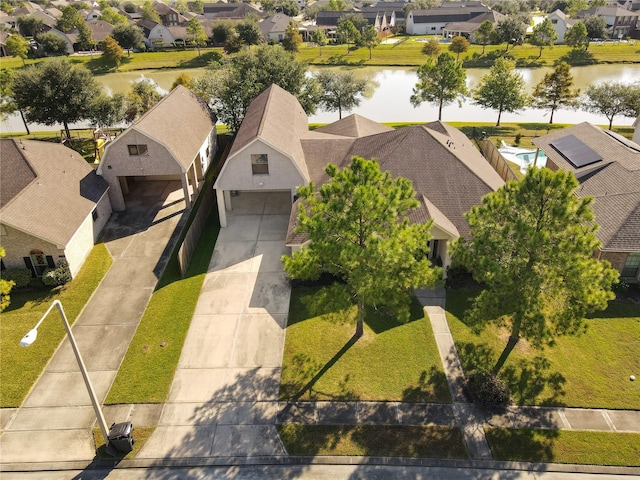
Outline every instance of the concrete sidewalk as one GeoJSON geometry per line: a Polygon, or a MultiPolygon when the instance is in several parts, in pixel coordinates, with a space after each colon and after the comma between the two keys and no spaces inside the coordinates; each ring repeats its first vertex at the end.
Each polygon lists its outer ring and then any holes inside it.
{"type": "MultiPolygon", "coordinates": [[[[74,324],[73,331],[98,398],[103,401],[115,377],[159,277],[166,264],[176,238],[184,207],[180,182],[157,181],[153,182],[135,182],[127,199],[127,211],[113,214],[103,234],[103,240],[113,258],[113,264],[74,324]]],[[[1,463],[42,462],[64,460],[85,460],[89,462],[95,457],[91,427],[95,424],[96,418],[69,342],[65,338],[20,408],[2,410],[0,445],[1,463]]],[[[131,409],[125,411],[121,408],[104,412],[108,424],[127,420],[131,409]]],[[[47,321],[60,321],[52,318],[47,321]]]]}

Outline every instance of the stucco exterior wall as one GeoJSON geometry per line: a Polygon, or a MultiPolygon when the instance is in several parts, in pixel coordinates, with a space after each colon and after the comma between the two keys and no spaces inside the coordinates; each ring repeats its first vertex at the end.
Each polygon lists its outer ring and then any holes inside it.
{"type": "Polygon", "coordinates": [[[406,30],[407,34],[414,35],[437,34],[442,34],[444,27],[450,22],[441,22],[419,23],[414,23],[413,15],[409,15],[406,19],[406,30]]]}
{"type": "Polygon", "coordinates": [[[294,191],[297,186],[309,183],[302,176],[289,158],[261,141],[257,141],[233,157],[228,159],[223,171],[216,183],[217,188],[223,190],[290,190],[294,191]],[[252,174],[251,154],[268,154],[269,174],[252,174]]]}
{"type": "Polygon", "coordinates": [[[28,257],[34,249],[41,250],[45,255],[52,256],[57,263],[59,256],[64,255],[64,250],[62,246],[60,248],[56,245],[39,238],[33,236],[4,224],[1,224],[0,244],[5,248],[6,255],[2,260],[6,268],[27,268],[22,257],[28,257]]]}
{"type": "Polygon", "coordinates": [[[98,239],[112,212],[111,202],[109,201],[108,190],[99,201],[96,205],[95,212],[97,213],[97,217],[93,224],[93,243],[95,244],[98,239]]]}
{"type": "Polygon", "coordinates": [[[94,226],[92,216],[89,215],[76,232],[63,252],[69,265],[69,268],[72,276],[75,276],[81,267],[94,245],[94,226]]]}

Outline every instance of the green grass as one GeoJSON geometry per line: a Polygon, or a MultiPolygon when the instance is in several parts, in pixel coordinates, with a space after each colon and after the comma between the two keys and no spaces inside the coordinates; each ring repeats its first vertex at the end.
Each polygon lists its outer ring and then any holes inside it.
{"type": "Polygon", "coordinates": [[[457,428],[430,426],[353,425],[302,425],[286,424],[277,427],[288,454],[297,456],[334,455],[400,457],[467,459],[468,456],[462,434],[457,428]]]}
{"type": "Polygon", "coordinates": [[[19,347],[19,341],[34,326],[54,300],[60,300],[70,324],[74,322],[111,265],[112,259],[104,244],[98,244],[92,249],[83,266],[74,279],[61,289],[40,288],[22,289],[14,289],[10,294],[11,304],[0,316],[0,407],[19,407],[65,335],[65,331],[56,311],[52,312],[49,317],[39,328],[37,342],[27,348],[19,347]]]}
{"type": "Polygon", "coordinates": [[[356,309],[352,305],[341,309],[339,298],[344,296],[344,287],[339,285],[334,287],[293,288],[288,325],[286,334],[280,392],[280,399],[319,400],[377,400],[419,402],[450,402],[451,400],[430,324],[418,302],[414,300],[411,321],[405,324],[398,323],[395,319],[382,312],[367,311],[364,336],[354,344],[351,340],[355,330],[356,309]]]}
{"type": "Polygon", "coordinates": [[[101,460],[127,459],[134,458],[139,452],[147,441],[155,431],[156,427],[136,427],[135,424],[132,434],[134,440],[133,449],[131,452],[124,454],[120,454],[116,457],[107,454],[104,438],[99,427],[95,427],[92,431],[95,445],[97,458],[101,460]]]}
{"type": "Polygon", "coordinates": [[[625,466],[640,466],[640,434],[634,433],[552,430],[511,429],[491,428],[486,431],[486,436],[491,448],[495,460],[508,461],[547,462],[598,465],[625,466]]]}
{"type": "MultiPolygon", "coordinates": [[[[540,350],[534,349],[525,341],[521,340],[509,357],[501,373],[508,381],[515,402],[519,404],[621,409],[640,409],[640,383],[629,381],[629,376],[640,371],[640,306],[611,302],[606,311],[596,313],[586,320],[587,330],[585,334],[557,337],[556,345],[540,350]]],[[[447,317],[465,372],[480,367],[491,368],[506,344],[508,332],[491,324],[479,333],[475,333],[464,321],[464,313],[477,289],[447,290],[447,317]]]]}

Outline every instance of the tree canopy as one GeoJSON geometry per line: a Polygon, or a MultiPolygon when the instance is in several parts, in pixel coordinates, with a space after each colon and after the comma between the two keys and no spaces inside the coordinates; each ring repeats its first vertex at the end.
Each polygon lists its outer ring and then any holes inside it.
{"type": "Polygon", "coordinates": [[[319,53],[321,57],[322,55],[322,47],[328,44],[328,39],[325,32],[323,28],[317,28],[319,29],[315,30],[312,36],[312,40],[319,48],[319,53]]]}
{"type": "Polygon", "coordinates": [[[515,62],[504,58],[498,58],[490,69],[489,73],[482,77],[479,84],[473,92],[474,103],[484,108],[490,108],[498,111],[498,117],[496,127],[500,125],[501,116],[502,112],[514,112],[526,106],[529,102],[529,98],[525,90],[524,78],[515,69],[515,62]]]}
{"type": "Polygon", "coordinates": [[[542,54],[542,50],[544,46],[552,47],[557,38],[557,34],[550,19],[545,17],[544,21],[535,26],[534,26],[532,34],[529,41],[532,45],[539,46],[539,58],[542,54]]]}
{"type": "Polygon", "coordinates": [[[285,50],[292,53],[297,53],[302,42],[302,36],[299,31],[298,23],[294,21],[290,21],[286,29],[284,39],[283,37],[282,45],[285,50]]]}
{"type": "Polygon", "coordinates": [[[533,100],[532,105],[537,108],[545,109],[550,111],[550,117],[549,124],[553,124],[553,117],[555,112],[558,108],[565,107],[573,108],[578,104],[577,99],[579,95],[579,90],[572,90],[573,78],[570,72],[570,67],[566,62],[561,62],[555,67],[554,71],[546,74],[541,82],[537,84],[532,96],[533,100]]]}
{"type": "Polygon", "coordinates": [[[412,183],[403,177],[392,178],[389,172],[383,172],[375,160],[353,157],[350,165],[341,170],[330,164],[325,171],[331,179],[317,190],[314,184],[299,187],[297,192],[301,200],[296,231],[307,235],[311,242],[292,255],[283,257],[284,270],[293,279],[317,279],[324,270],[344,280],[359,311],[355,337],[362,337],[365,306],[385,306],[401,320],[407,320],[414,289],[434,285],[441,277],[441,269],[432,266],[426,254],[431,223],[409,223],[407,214],[418,205],[412,183]]]}
{"type": "Polygon", "coordinates": [[[153,81],[145,79],[134,83],[127,94],[127,102],[125,114],[125,120],[131,122],[146,112],[162,99],[163,95],[158,92],[157,86],[153,81]]]}
{"type": "Polygon", "coordinates": [[[380,44],[381,40],[375,27],[369,24],[365,28],[361,36],[361,41],[362,45],[369,49],[369,59],[372,59],[372,49],[380,44]]]}
{"type": "Polygon", "coordinates": [[[130,56],[131,49],[138,48],[143,42],[143,36],[142,31],[137,25],[120,24],[115,26],[110,35],[115,39],[122,48],[127,50],[128,56],[130,56]]]}
{"type": "Polygon", "coordinates": [[[430,57],[436,57],[440,54],[441,50],[441,46],[437,39],[433,38],[429,38],[424,44],[420,52],[430,57]]]}
{"type": "Polygon", "coordinates": [[[513,43],[514,44],[520,41],[524,38],[526,28],[522,21],[516,16],[510,16],[498,22],[496,29],[496,35],[502,42],[506,42],[506,47],[505,51],[508,51],[509,45],[513,43]]]}
{"type": "Polygon", "coordinates": [[[616,82],[605,82],[600,84],[592,85],[588,88],[582,99],[582,104],[584,109],[590,112],[603,115],[609,120],[609,128],[611,131],[613,120],[617,115],[621,115],[629,117],[637,117],[640,113],[640,83],[632,84],[627,84],[616,82]]]}
{"type": "Polygon", "coordinates": [[[329,70],[322,70],[315,75],[315,77],[319,84],[322,93],[319,101],[319,105],[323,110],[331,112],[334,111],[339,111],[339,118],[342,118],[342,114],[343,110],[347,112],[360,105],[361,97],[364,93],[368,85],[368,80],[357,78],[352,71],[340,72],[329,70]]]}
{"type": "Polygon", "coordinates": [[[475,33],[475,40],[483,46],[482,55],[484,55],[486,45],[491,43],[494,39],[496,37],[496,33],[492,22],[488,20],[484,20],[480,25],[478,29],[475,33]]]}
{"type": "Polygon", "coordinates": [[[454,261],[461,263],[470,269],[475,279],[486,287],[475,300],[471,310],[467,312],[470,322],[480,329],[489,322],[496,322],[500,325],[510,325],[511,329],[509,341],[493,370],[496,375],[521,337],[537,347],[550,343],[556,335],[577,333],[584,328],[584,316],[591,311],[604,309],[614,296],[611,292],[611,284],[617,280],[618,274],[608,263],[594,258],[594,252],[600,246],[595,234],[597,228],[591,208],[592,198],[575,196],[578,183],[572,173],[561,170],[556,172],[533,167],[520,182],[509,182],[497,191],[484,196],[481,205],[473,207],[466,216],[470,226],[470,241],[462,239],[453,246],[454,261]]]}
{"type": "Polygon", "coordinates": [[[438,120],[442,120],[442,110],[443,106],[451,104],[456,100],[460,100],[467,93],[466,84],[466,74],[462,64],[457,63],[452,55],[445,53],[440,54],[435,62],[429,61],[419,67],[417,74],[418,76],[418,82],[413,89],[413,94],[410,98],[411,103],[415,108],[425,101],[439,106],[438,120]]]}
{"type": "Polygon", "coordinates": [[[84,67],[75,65],[61,59],[53,59],[27,68],[15,73],[12,86],[14,100],[18,109],[24,111],[27,121],[42,123],[49,126],[58,123],[63,123],[67,136],[70,136],[69,123],[85,119],[90,116],[90,106],[92,99],[100,94],[102,89],[89,70],[84,67]]]}
{"type": "Polygon", "coordinates": [[[124,56],[124,52],[122,48],[116,40],[110,36],[106,36],[102,43],[103,58],[108,61],[113,63],[117,70],[119,67],[124,56]]]}
{"type": "Polygon", "coordinates": [[[206,45],[209,38],[204,28],[200,22],[197,18],[191,18],[188,22],[186,29],[187,32],[190,36],[189,41],[197,47],[198,53],[199,57],[201,53],[201,47],[206,45]]]}
{"type": "Polygon", "coordinates": [[[565,43],[575,48],[578,48],[585,45],[585,50],[588,48],[589,40],[586,27],[582,21],[578,21],[566,31],[564,38],[565,43]]]}
{"type": "Polygon", "coordinates": [[[456,54],[456,62],[458,62],[460,53],[464,53],[469,49],[470,43],[465,37],[461,36],[456,36],[452,38],[451,42],[448,47],[448,50],[456,54]]]}
{"type": "Polygon", "coordinates": [[[38,42],[42,47],[45,54],[49,56],[61,56],[66,55],[69,53],[67,49],[67,44],[63,38],[59,36],[52,32],[46,32],[38,35],[38,42]]]}
{"type": "Polygon", "coordinates": [[[285,51],[281,46],[262,45],[252,48],[244,48],[237,54],[211,69],[202,77],[196,80],[194,89],[202,97],[208,100],[218,119],[234,132],[238,130],[250,103],[257,95],[274,83],[296,96],[307,113],[313,113],[318,102],[319,94],[316,81],[306,76],[307,68],[305,64],[296,60],[294,55],[285,51]]]}
{"type": "Polygon", "coordinates": [[[24,66],[26,65],[25,61],[28,56],[29,50],[29,44],[27,40],[18,33],[14,33],[7,38],[6,43],[7,49],[10,51],[11,55],[21,58],[24,66]]]}

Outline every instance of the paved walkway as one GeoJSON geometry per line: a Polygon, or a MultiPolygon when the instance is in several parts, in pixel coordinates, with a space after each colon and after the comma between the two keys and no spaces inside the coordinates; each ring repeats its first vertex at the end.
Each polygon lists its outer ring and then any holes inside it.
{"type": "MultiPolygon", "coordinates": [[[[113,258],[113,264],[73,326],[73,331],[98,398],[104,399],[115,377],[161,272],[166,264],[171,247],[167,247],[168,239],[174,239],[176,228],[182,217],[184,204],[180,182],[159,182],[134,183],[127,199],[127,212],[114,213],[105,229],[103,239],[113,258]]],[[[91,427],[95,424],[96,418],[69,342],[65,339],[19,409],[2,409],[0,447],[2,463],[41,462],[64,460],[92,460],[95,455],[91,427]]],[[[107,423],[126,420],[130,409],[105,412],[107,423]]],[[[46,321],[61,323],[58,319],[51,318],[46,321]]]]}

